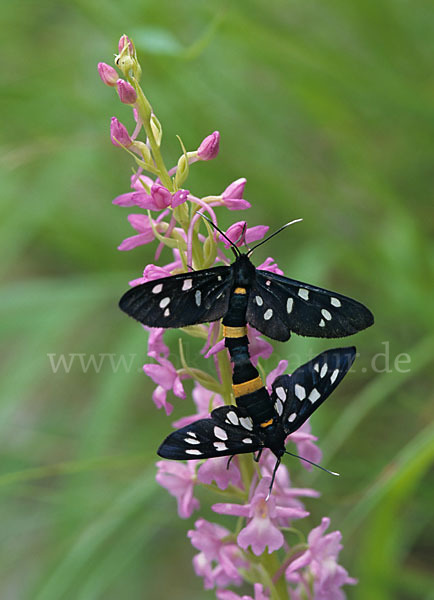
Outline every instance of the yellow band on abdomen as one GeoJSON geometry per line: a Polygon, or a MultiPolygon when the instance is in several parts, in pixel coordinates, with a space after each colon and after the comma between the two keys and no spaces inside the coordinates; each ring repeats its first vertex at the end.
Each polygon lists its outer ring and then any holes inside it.
{"type": "Polygon", "coordinates": [[[237,294],[244,294],[242,295],[246,294],[246,289],[241,287],[237,287],[236,289],[235,287],[234,293],[237,294]]]}
{"type": "Polygon", "coordinates": [[[264,384],[259,376],[249,381],[238,384],[233,384],[232,387],[234,395],[236,398],[253,392],[258,390],[262,388],[264,384]]]}
{"type": "Polygon", "coordinates": [[[242,327],[235,327],[227,326],[223,325],[223,336],[226,338],[240,338],[246,336],[247,336],[247,330],[246,326],[242,327]]]}

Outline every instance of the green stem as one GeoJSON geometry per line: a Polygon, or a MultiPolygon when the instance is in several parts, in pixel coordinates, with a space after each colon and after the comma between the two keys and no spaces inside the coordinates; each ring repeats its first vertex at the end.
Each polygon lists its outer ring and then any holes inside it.
{"type": "Polygon", "coordinates": [[[150,123],[151,112],[152,110],[150,105],[137,81],[134,77],[130,77],[129,81],[135,88],[137,95],[137,100],[136,104],[139,116],[142,122],[151,147],[153,158],[158,171],[159,178],[163,184],[170,192],[174,192],[173,182],[169,175],[166,167],[158,144],[154,136],[150,123]]]}
{"type": "MultiPolygon", "coordinates": [[[[223,389],[223,398],[226,405],[232,405],[232,371],[226,349],[225,349],[217,353],[217,359],[220,373],[220,377],[223,389]]],[[[220,341],[222,338],[220,334],[219,339],[220,341]]]]}
{"type": "Polygon", "coordinates": [[[276,581],[273,580],[273,577],[279,569],[280,565],[277,554],[274,551],[271,555],[264,552],[260,558],[262,567],[266,570],[268,574],[274,585],[274,589],[271,587],[271,600],[289,600],[288,591],[286,581],[284,576],[282,576],[276,581]]]}

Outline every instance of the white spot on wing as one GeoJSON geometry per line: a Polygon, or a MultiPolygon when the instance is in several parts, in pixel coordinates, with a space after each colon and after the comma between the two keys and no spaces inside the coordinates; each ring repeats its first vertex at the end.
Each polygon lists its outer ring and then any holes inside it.
{"type": "Polygon", "coordinates": [[[281,400],[279,399],[281,398],[277,398],[277,399],[274,406],[276,411],[277,412],[279,416],[281,416],[283,412],[283,405],[281,400]]]}
{"type": "Polygon", "coordinates": [[[163,314],[164,314],[165,317],[168,317],[170,314],[170,309],[168,308],[166,308],[163,314]]]}
{"type": "Polygon", "coordinates": [[[269,280],[268,280],[264,283],[268,286],[272,285],[271,284],[271,281],[269,280]]]}
{"type": "Polygon", "coordinates": [[[249,417],[241,417],[239,420],[242,427],[250,431],[253,429],[253,423],[251,418],[249,417]]]}
{"type": "Polygon", "coordinates": [[[202,452],[196,449],[188,449],[184,451],[186,452],[186,454],[194,455],[198,455],[198,456],[202,455],[202,452]]]}
{"type": "Polygon", "coordinates": [[[217,426],[215,426],[214,429],[214,433],[215,437],[221,440],[227,440],[228,438],[226,431],[221,428],[217,426]]]}
{"type": "Polygon", "coordinates": [[[328,365],[325,363],[322,367],[320,373],[320,377],[323,378],[326,374],[328,370],[328,365]]]}
{"type": "Polygon", "coordinates": [[[298,295],[303,299],[307,301],[309,298],[309,290],[308,290],[304,288],[300,288],[298,291],[298,295]]]}
{"type": "Polygon", "coordinates": [[[273,314],[273,311],[270,307],[269,310],[268,308],[264,314],[264,320],[270,320],[272,318],[273,314]]]}
{"type": "Polygon", "coordinates": [[[297,417],[297,413],[294,412],[289,415],[288,420],[289,422],[293,422],[296,418],[297,417]]]}
{"type": "Polygon", "coordinates": [[[330,380],[332,384],[334,383],[337,378],[339,373],[339,369],[335,369],[330,377],[330,380]]]}
{"type": "Polygon", "coordinates": [[[235,425],[239,425],[239,419],[237,415],[234,411],[229,411],[226,416],[227,420],[232,424],[235,425]]]}
{"type": "Polygon", "coordinates": [[[283,387],[279,386],[280,387],[277,387],[275,391],[276,391],[277,396],[283,401],[285,401],[287,395],[285,390],[283,387]]]}
{"type": "Polygon", "coordinates": [[[227,447],[224,442],[214,442],[213,444],[215,448],[219,451],[222,451],[227,450],[227,447]]]}
{"type": "Polygon", "coordinates": [[[316,363],[314,365],[314,370],[319,373],[319,365],[320,364],[316,363]]]}
{"type": "Polygon", "coordinates": [[[304,387],[299,384],[295,384],[295,394],[297,398],[301,401],[305,399],[306,395],[306,392],[304,387]]]}
{"type": "Polygon", "coordinates": [[[258,306],[262,306],[263,304],[263,300],[261,296],[256,296],[255,299],[256,303],[258,306]]]}
{"type": "Polygon", "coordinates": [[[250,444],[253,443],[251,438],[245,438],[241,441],[246,444],[250,444]]]}
{"type": "Polygon", "coordinates": [[[195,444],[200,444],[200,441],[196,439],[192,438],[185,438],[184,440],[186,443],[194,445],[195,444]]]}
{"type": "Polygon", "coordinates": [[[152,288],[152,293],[157,294],[158,294],[162,291],[163,287],[163,283],[162,285],[161,283],[156,285],[152,288]]]}
{"type": "Polygon", "coordinates": [[[160,308],[164,308],[169,305],[170,301],[171,301],[170,297],[166,297],[162,299],[159,304],[160,308]]]}
{"type": "Polygon", "coordinates": [[[341,303],[339,299],[334,297],[331,297],[331,304],[336,307],[341,307],[341,303]]]}
{"type": "Polygon", "coordinates": [[[192,285],[192,279],[186,279],[183,281],[182,290],[182,291],[186,291],[190,289],[191,289],[192,285]]]}
{"type": "Polygon", "coordinates": [[[312,404],[318,400],[321,396],[321,395],[316,388],[313,388],[308,397],[308,399],[312,404]]]}
{"type": "Polygon", "coordinates": [[[201,291],[199,290],[198,289],[195,293],[195,301],[197,306],[199,307],[201,303],[201,291]]]}
{"type": "Polygon", "coordinates": [[[292,310],[293,306],[293,300],[290,296],[287,301],[287,307],[286,305],[287,311],[287,313],[290,314],[292,310]]]}
{"type": "Polygon", "coordinates": [[[197,436],[195,432],[188,431],[187,434],[188,436],[196,438],[197,436]]]}
{"type": "Polygon", "coordinates": [[[325,323],[324,319],[321,319],[320,323],[319,324],[320,327],[325,327],[325,323]]]}
{"type": "Polygon", "coordinates": [[[332,316],[330,312],[326,309],[322,309],[321,312],[322,316],[327,320],[331,320],[332,318],[332,316]]]}

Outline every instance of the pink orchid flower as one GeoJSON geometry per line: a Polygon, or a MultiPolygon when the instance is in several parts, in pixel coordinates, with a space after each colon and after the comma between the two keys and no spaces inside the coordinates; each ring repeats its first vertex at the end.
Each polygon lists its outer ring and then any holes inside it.
{"type": "Polygon", "coordinates": [[[196,475],[195,473],[197,461],[188,461],[186,464],[173,461],[158,461],[156,465],[158,469],[156,480],[161,486],[166,488],[172,496],[176,497],[178,505],[178,513],[181,518],[188,518],[200,505],[198,500],[193,497],[193,492],[196,481],[196,475]]]}
{"type": "Polygon", "coordinates": [[[267,546],[270,553],[282,547],[284,543],[284,536],[275,523],[283,519],[287,521],[306,517],[309,513],[304,510],[277,505],[276,500],[272,494],[266,502],[271,479],[266,477],[260,481],[253,494],[249,503],[244,505],[223,503],[213,505],[212,509],[218,513],[245,517],[249,520],[247,526],[242,529],[238,536],[237,540],[240,547],[246,549],[250,546],[254,554],[261,555],[267,546]]]}
{"type": "Polygon", "coordinates": [[[320,525],[311,531],[308,536],[308,549],[300,556],[291,562],[286,571],[287,580],[294,582],[303,578],[299,570],[307,568],[314,578],[314,598],[321,600],[345,600],[345,595],[340,588],[346,584],[355,585],[357,580],[348,576],[348,572],[337,563],[337,558],[342,548],[341,541],[342,535],[338,530],[324,535],[330,524],[330,518],[324,517],[320,525]]]}

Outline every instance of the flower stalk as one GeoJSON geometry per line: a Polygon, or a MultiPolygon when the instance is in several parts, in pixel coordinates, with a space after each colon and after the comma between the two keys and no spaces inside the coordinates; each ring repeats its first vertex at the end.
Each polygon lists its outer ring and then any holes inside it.
{"type": "MultiPolygon", "coordinates": [[[[188,532],[192,545],[199,551],[193,559],[193,570],[202,578],[206,589],[215,588],[218,600],[334,600],[343,598],[342,585],[356,583],[336,561],[341,548],[339,531],[324,534],[330,523],[327,517],[306,536],[295,524],[309,515],[301,498],[314,498],[319,495],[316,490],[293,487],[287,467],[280,464],[270,498],[269,489],[275,458],[266,448],[257,464],[250,454],[237,455],[229,463],[225,457],[179,462],[158,460],[156,480],[177,500],[179,517],[187,519],[200,508],[201,488],[218,501],[211,506],[214,514],[234,516],[232,532],[219,524],[199,518],[188,532]],[[243,582],[252,584],[252,596],[241,596],[235,591],[243,582]]],[[[127,217],[136,234],[120,242],[119,250],[127,251],[146,244],[156,243],[155,261],[165,251],[171,258],[164,266],[149,264],[131,286],[155,280],[175,274],[230,263],[221,248],[221,242],[230,247],[198,213],[202,213],[217,225],[216,210],[247,210],[251,205],[244,197],[246,180],[241,178],[229,184],[222,193],[196,197],[183,187],[188,178],[191,164],[216,159],[220,149],[220,133],[215,131],[205,137],[195,150],[187,150],[179,137],[182,152],[175,165],[167,167],[162,154],[163,128],[140,84],[141,69],[133,42],[126,36],[121,36],[115,64],[125,79],[118,78],[116,68],[99,62],[98,70],[103,83],[117,91],[120,101],[132,107],[135,124],[133,134],[113,116],[110,132],[113,144],[129,152],[138,166],[129,184],[132,190],[114,199],[114,204],[136,210],[127,217]]],[[[222,338],[220,324],[185,327],[181,334],[206,341],[201,353],[209,366],[215,364],[215,375],[187,363],[181,336],[175,357],[165,343],[163,329],[148,329],[148,355],[153,362],[145,364],[143,369],[156,385],[152,397],[156,407],[170,415],[174,409],[172,397],[186,399],[183,381],[187,379],[193,383],[194,413],[177,420],[172,426],[182,427],[207,416],[211,410],[220,406],[234,404],[231,363],[222,338]]],[[[225,234],[237,247],[263,239],[269,228],[265,226],[249,227],[243,219],[229,227],[225,234]]],[[[321,454],[308,422],[289,437],[300,455],[318,462],[321,454]]],[[[249,349],[252,362],[270,358],[273,348],[257,331],[249,327],[249,349]]],[[[267,385],[287,369],[287,362],[282,360],[267,378],[267,385]]],[[[270,256],[259,268],[276,273],[282,273],[270,256]]]]}

